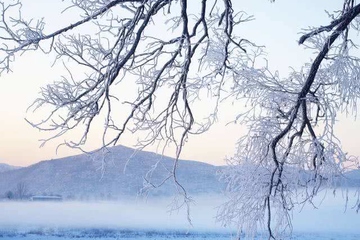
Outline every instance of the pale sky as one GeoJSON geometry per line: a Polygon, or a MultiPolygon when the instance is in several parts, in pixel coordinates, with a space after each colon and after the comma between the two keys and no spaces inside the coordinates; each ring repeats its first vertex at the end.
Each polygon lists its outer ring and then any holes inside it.
{"type": "MultiPolygon", "coordinates": [[[[80,152],[62,147],[56,155],[56,147],[59,141],[50,142],[44,148],[39,148],[39,139],[45,138],[48,134],[34,129],[23,120],[27,116],[26,109],[37,97],[40,87],[57,79],[63,72],[60,65],[51,67],[53,58],[40,53],[28,53],[18,58],[12,66],[13,72],[1,75],[0,81],[0,162],[22,166],[26,166],[39,161],[76,154],[80,152]]],[[[343,0],[305,0],[301,1],[295,0],[278,0],[274,3],[264,0],[241,1],[241,8],[249,14],[255,15],[256,20],[241,27],[244,37],[253,40],[259,45],[266,45],[271,68],[279,70],[281,75],[285,76],[290,66],[297,68],[310,58],[311,52],[305,51],[297,42],[301,29],[310,26],[326,25],[329,21],[324,11],[326,7],[329,10],[341,8],[343,0]]],[[[236,141],[245,131],[244,127],[232,125],[224,126],[233,119],[235,110],[233,106],[225,106],[220,112],[219,122],[213,126],[211,130],[204,135],[192,136],[183,151],[182,158],[202,161],[217,165],[224,164],[224,158],[232,156],[236,141]]],[[[59,8],[65,4],[59,0],[32,0],[30,5],[25,4],[26,16],[40,17],[44,15],[49,21],[49,26],[54,28],[62,26],[64,22],[59,20],[59,8]]],[[[352,119],[341,118],[337,127],[338,135],[342,141],[344,149],[352,155],[360,155],[358,144],[360,137],[360,124],[352,119]]],[[[130,147],[135,143],[135,137],[127,133],[119,143],[130,147]]],[[[90,148],[94,149],[100,146],[97,140],[89,142],[90,148]]],[[[92,135],[96,136],[101,130],[101,126],[96,126],[92,135]]]]}

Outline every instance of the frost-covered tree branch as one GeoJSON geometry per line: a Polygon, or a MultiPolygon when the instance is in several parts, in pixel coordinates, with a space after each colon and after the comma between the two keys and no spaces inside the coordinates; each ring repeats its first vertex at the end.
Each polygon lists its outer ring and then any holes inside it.
{"type": "MultiPolygon", "coordinates": [[[[0,72],[10,71],[12,62],[20,55],[33,50],[40,50],[55,57],[57,64],[64,64],[65,74],[61,79],[42,88],[40,96],[29,110],[47,109],[49,114],[39,122],[27,120],[32,126],[43,131],[51,131],[55,135],[44,140],[43,144],[52,139],[59,138],[70,132],[82,129],[81,138],[63,143],[72,148],[81,148],[86,144],[94,119],[105,119],[102,139],[104,147],[116,145],[125,131],[135,132],[142,131],[145,137],[139,140],[139,147],[144,147],[162,141],[164,146],[171,144],[176,146],[176,159],[179,158],[182,148],[190,134],[199,134],[208,130],[216,119],[216,113],[225,79],[229,78],[229,72],[242,56],[247,56],[246,49],[257,49],[252,43],[233,34],[236,26],[252,18],[243,13],[234,11],[231,0],[218,1],[158,0],[72,0],[64,11],[78,9],[79,13],[78,19],[53,32],[46,32],[45,20],[24,19],[21,14],[22,0],[17,0],[10,3],[1,1],[2,19],[0,26],[0,72]],[[193,111],[193,105],[205,94],[212,96],[215,103],[209,116],[202,116],[193,111]],[[130,98],[127,91],[129,79],[135,90],[130,98]],[[117,116],[120,110],[121,116],[117,116]]],[[[176,175],[177,160],[167,179],[172,179],[187,200],[186,190],[178,183],[176,175]]]]}
{"type": "Polygon", "coordinates": [[[357,164],[343,152],[334,132],[334,127],[337,114],[344,111],[356,115],[357,107],[357,102],[360,96],[358,78],[359,74],[359,60],[356,56],[356,45],[351,41],[350,34],[358,31],[357,24],[360,7],[353,1],[346,1],[343,9],[335,19],[327,26],[311,29],[300,38],[299,43],[303,44],[307,43],[308,47],[318,52],[317,56],[310,64],[306,64],[300,72],[294,72],[285,80],[264,70],[260,70],[244,75],[239,73],[238,88],[233,92],[237,97],[247,99],[251,107],[249,111],[238,116],[238,120],[249,126],[249,133],[239,141],[237,155],[228,161],[232,167],[223,172],[223,177],[228,183],[228,189],[230,200],[224,205],[220,214],[220,219],[228,223],[235,221],[238,225],[240,230],[246,229],[248,234],[253,237],[261,226],[265,227],[269,234],[269,239],[274,239],[291,230],[291,221],[290,212],[295,206],[310,203],[320,190],[328,188],[334,188],[342,178],[342,174],[350,164],[357,164]],[[329,36],[323,33],[329,31],[329,36]]]}

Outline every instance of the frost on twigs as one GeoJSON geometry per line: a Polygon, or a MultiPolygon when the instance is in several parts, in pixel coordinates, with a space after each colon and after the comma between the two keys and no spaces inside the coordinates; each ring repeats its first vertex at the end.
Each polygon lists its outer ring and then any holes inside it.
{"type": "MultiPolygon", "coordinates": [[[[140,149],[161,141],[163,149],[170,144],[176,147],[177,160],[190,134],[200,134],[208,130],[217,118],[216,114],[223,91],[225,81],[232,81],[233,71],[238,64],[246,67],[247,52],[258,48],[250,42],[235,35],[235,29],[239,25],[252,19],[244,13],[233,9],[231,0],[220,1],[152,0],[71,0],[65,9],[58,9],[59,13],[78,10],[78,14],[71,23],[53,31],[48,31],[43,20],[24,20],[21,8],[23,0],[1,2],[2,18],[0,25],[0,72],[9,71],[15,58],[32,50],[42,50],[55,58],[55,64],[63,64],[64,71],[58,80],[41,88],[40,95],[28,111],[47,111],[47,115],[39,121],[26,119],[33,127],[53,133],[51,137],[44,140],[43,144],[52,139],[65,137],[70,132],[82,131],[79,137],[63,143],[69,147],[83,149],[89,137],[89,133],[95,122],[103,121],[102,144],[104,148],[117,144],[124,131],[134,132],[142,131],[142,138],[138,140],[140,149]],[[193,109],[202,96],[210,96],[208,107],[212,105],[210,112],[199,113],[193,109]]],[[[172,180],[187,204],[189,199],[185,190],[177,180],[176,173],[177,164],[176,160],[166,181],[172,180]]]]}
{"type": "Polygon", "coordinates": [[[334,128],[338,114],[343,112],[356,117],[358,103],[360,95],[359,80],[360,72],[357,45],[350,39],[353,33],[356,37],[358,32],[356,21],[360,11],[360,5],[355,5],[353,0],[351,5],[338,13],[329,26],[312,29],[301,37],[300,43],[305,43],[307,47],[317,52],[316,58],[302,68],[300,72],[295,71],[283,80],[264,69],[254,69],[247,74],[242,73],[237,76],[238,87],[233,90],[236,96],[247,100],[247,111],[238,115],[237,121],[248,126],[249,131],[238,143],[238,150],[234,157],[228,160],[229,167],[222,172],[222,178],[227,184],[227,193],[229,200],[220,209],[219,220],[227,224],[235,223],[240,233],[244,232],[250,240],[258,233],[265,230],[269,239],[282,238],[292,232],[291,219],[291,212],[297,205],[314,204],[313,200],[320,191],[346,184],[343,174],[346,170],[359,166],[356,158],[352,158],[342,151],[341,145],[334,132],[334,128]]]}
{"type": "MultiPolygon", "coordinates": [[[[146,146],[158,140],[165,140],[165,145],[170,142],[176,145],[179,153],[189,134],[198,134],[207,130],[216,118],[215,114],[209,114],[213,117],[199,116],[192,109],[192,104],[199,100],[200,95],[206,93],[216,99],[220,99],[222,84],[227,79],[236,61],[246,54],[246,48],[257,48],[248,41],[234,35],[233,31],[236,26],[251,19],[244,14],[234,12],[231,1],[217,2],[200,1],[194,4],[196,11],[189,7],[188,1],[170,1],[166,0],[150,1],[121,0],[105,1],[79,1],[73,0],[66,10],[77,8],[80,14],[77,19],[71,24],[51,33],[45,33],[42,20],[34,25],[34,20],[26,22],[21,15],[21,0],[9,6],[3,3],[2,42],[3,70],[11,68],[11,61],[20,53],[36,49],[44,43],[50,42],[49,49],[55,56],[56,64],[64,64],[64,74],[61,79],[42,88],[40,96],[29,109],[34,110],[46,107],[52,110],[41,122],[28,121],[35,127],[46,131],[50,130],[56,133],[53,137],[59,137],[81,125],[85,127],[82,137],[77,141],[67,142],[72,147],[82,147],[86,142],[87,136],[93,121],[96,117],[105,118],[103,140],[103,146],[115,145],[124,131],[128,129],[133,132],[140,130],[146,131],[146,137],[138,142],[142,146],[146,146]],[[120,103],[124,110],[122,121],[114,121],[112,105],[120,103]],[[120,85],[129,78],[136,88],[126,87],[135,90],[130,98],[120,85]],[[8,16],[8,12],[13,10],[20,11],[15,15],[8,16]],[[161,36],[156,32],[160,29],[168,34],[161,36]],[[90,26],[87,32],[83,33],[86,26],[90,26]],[[84,76],[79,77],[80,70],[84,76]]],[[[218,101],[214,101],[214,109],[218,107],[218,101]]]]}

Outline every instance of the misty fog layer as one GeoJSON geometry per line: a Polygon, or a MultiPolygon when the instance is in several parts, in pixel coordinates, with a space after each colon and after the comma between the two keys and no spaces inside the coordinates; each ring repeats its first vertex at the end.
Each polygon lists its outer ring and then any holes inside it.
{"type": "MultiPolygon", "coordinates": [[[[192,227],[187,220],[185,209],[170,211],[169,212],[173,199],[151,200],[146,201],[142,200],[131,202],[18,202],[0,202],[0,228],[4,229],[8,228],[45,227],[76,228],[109,228],[163,230],[205,231],[210,232],[217,232],[230,231],[231,229],[222,227],[220,223],[217,223],[215,218],[218,208],[225,199],[218,196],[194,197],[194,204],[191,205],[191,213],[192,227]]],[[[324,232],[329,233],[333,232],[360,233],[359,225],[360,221],[360,215],[356,213],[351,202],[348,203],[347,210],[345,212],[345,199],[340,191],[335,197],[329,193],[325,196],[319,196],[314,202],[315,204],[322,203],[318,210],[311,206],[307,205],[300,209],[296,209],[293,213],[293,228],[294,232],[324,232]]]]}
{"type": "Polygon", "coordinates": [[[197,198],[191,206],[191,219],[193,226],[192,228],[187,219],[186,209],[184,207],[179,210],[171,210],[174,206],[173,199],[149,200],[139,200],[132,202],[0,202],[0,228],[4,227],[31,227],[42,226],[46,227],[83,228],[120,228],[135,229],[168,230],[190,230],[192,229],[201,231],[205,230],[222,231],[227,230],[216,223],[215,219],[217,208],[221,203],[221,198],[212,196],[208,198],[197,198]]]}

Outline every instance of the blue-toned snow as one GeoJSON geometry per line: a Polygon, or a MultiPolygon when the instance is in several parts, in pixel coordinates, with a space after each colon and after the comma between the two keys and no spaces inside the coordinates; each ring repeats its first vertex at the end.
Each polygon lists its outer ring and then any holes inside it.
{"type": "MultiPolygon", "coordinates": [[[[169,212],[170,199],[144,201],[140,200],[131,202],[0,202],[0,239],[17,240],[63,240],[76,239],[81,240],[100,239],[104,240],[113,239],[124,239],[131,240],[154,239],[158,240],[169,239],[175,239],[179,240],[192,239],[196,240],[201,239],[236,239],[233,230],[225,228],[215,221],[217,207],[223,202],[224,198],[213,196],[195,198],[191,210],[192,226],[187,222],[185,210],[169,212]]],[[[306,205],[301,212],[293,211],[293,239],[300,240],[360,240],[360,215],[352,208],[354,203],[350,201],[346,212],[343,198],[339,192],[336,197],[329,193],[324,198],[320,197],[316,200],[323,203],[318,210],[306,205]]]]}

